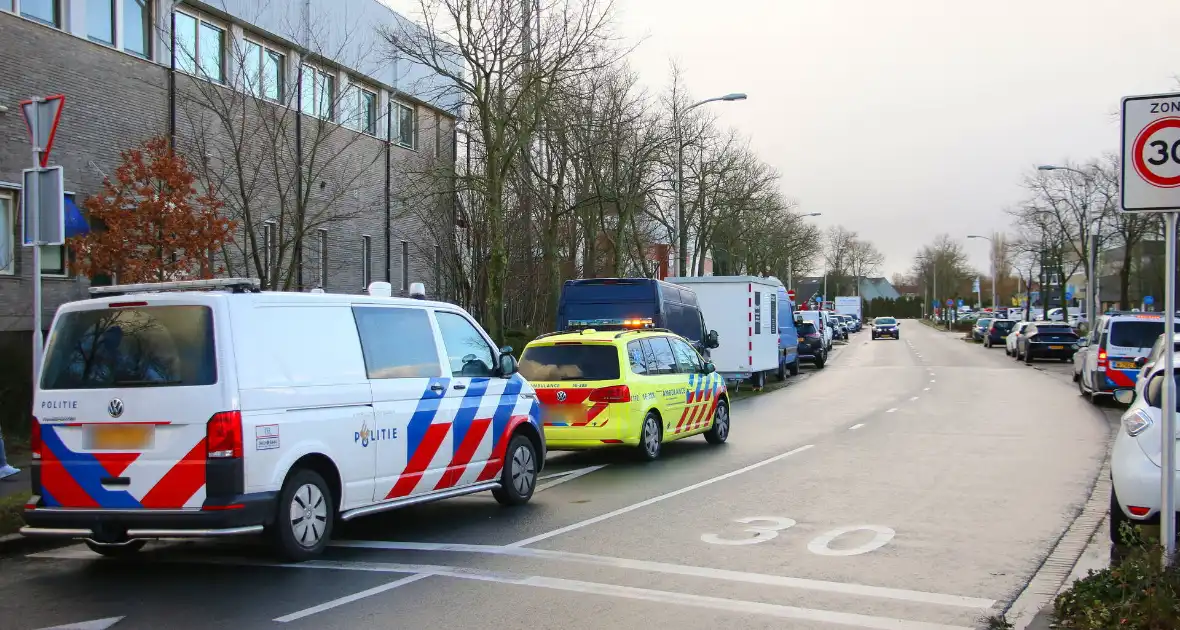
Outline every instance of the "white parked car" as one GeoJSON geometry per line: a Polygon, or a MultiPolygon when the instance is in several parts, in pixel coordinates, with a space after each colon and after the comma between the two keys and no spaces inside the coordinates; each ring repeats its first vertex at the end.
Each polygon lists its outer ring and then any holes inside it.
{"type": "Polygon", "coordinates": [[[1121,530],[1125,524],[1132,527],[1141,525],[1158,523],[1161,501],[1161,409],[1162,387],[1164,379],[1169,377],[1164,365],[1156,365],[1138,395],[1134,389],[1120,389],[1115,392],[1116,401],[1131,404],[1123,415],[1111,454],[1111,476],[1113,484],[1110,509],[1111,541],[1117,543],[1122,541],[1121,530]]]}
{"type": "Polygon", "coordinates": [[[1017,351],[1017,345],[1019,337],[1032,322],[1026,321],[1018,321],[1005,339],[1005,353],[1010,356],[1015,356],[1017,351]]]}
{"type": "Polygon", "coordinates": [[[257,280],[226,279],[92,288],[95,298],[64,304],[54,318],[40,377],[34,392],[33,495],[26,506],[24,534],[79,538],[100,555],[118,555],[139,550],[147,539],[214,537],[265,533],[285,559],[301,560],[316,556],[328,544],[335,522],[418,503],[490,490],[501,504],[522,504],[531,498],[545,455],[539,403],[530,384],[518,373],[510,349],[499,349],[465,310],[448,303],[389,297],[389,283],[374,283],[369,295],[257,292],[257,280]]]}

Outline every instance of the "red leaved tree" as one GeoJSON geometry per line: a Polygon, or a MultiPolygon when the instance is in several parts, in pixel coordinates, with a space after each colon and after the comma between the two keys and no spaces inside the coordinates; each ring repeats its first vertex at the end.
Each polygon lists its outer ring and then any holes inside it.
{"type": "Polygon", "coordinates": [[[87,234],[71,238],[68,244],[76,257],[75,272],[89,276],[101,273],[111,274],[122,284],[208,278],[223,270],[214,262],[214,256],[231,238],[236,224],[219,213],[222,203],[215,198],[212,188],[199,195],[193,184],[195,179],[184,158],[171,149],[165,137],[148,140],[143,147],[122,152],[121,161],[112,178],[104,179],[102,191],[90,197],[83,203],[93,229],[87,234]]]}

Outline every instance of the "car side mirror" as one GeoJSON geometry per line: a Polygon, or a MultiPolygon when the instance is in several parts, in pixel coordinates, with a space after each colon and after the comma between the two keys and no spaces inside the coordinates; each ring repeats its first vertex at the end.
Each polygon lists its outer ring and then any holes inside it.
{"type": "Polygon", "coordinates": [[[1131,389],[1120,389],[1115,391],[1113,395],[1115,400],[1119,403],[1129,405],[1134,401],[1135,395],[1135,390],[1131,389]]]}
{"type": "Polygon", "coordinates": [[[704,374],[711,374],[717,371],[713,362],[706,362],[704,365],[704,374]]]}
{"type": "Polygon", "coordinates": [[[518,364],[516,359],[512,354],[513,349],[509,345],[500,349],[499,366],[500,376],[507,378],[518,372],[518,364]]]}
{"type": "Polygon", "coordinates": [[[717,331],[711,329],[706,337],[706,346],[711,349],[719,347],[719,339],[717,331]]]}

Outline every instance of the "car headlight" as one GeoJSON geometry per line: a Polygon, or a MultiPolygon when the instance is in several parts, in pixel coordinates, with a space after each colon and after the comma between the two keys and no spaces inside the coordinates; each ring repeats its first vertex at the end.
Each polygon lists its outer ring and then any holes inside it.
{"type": "Polygon", "coordinates": [[[1122,419],[1123,426],[1128,435],[1133,437],[1142,433],[1150,427],[1153,421],[1151,416],[1147,412],[1142,409],[1138,409],[1133,412],[1126,414],[1122,419]]]}

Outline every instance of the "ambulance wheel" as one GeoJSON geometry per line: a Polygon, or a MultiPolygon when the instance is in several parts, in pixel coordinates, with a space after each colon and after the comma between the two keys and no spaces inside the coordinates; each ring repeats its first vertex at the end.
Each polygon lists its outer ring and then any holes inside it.
{"type": "Polygon", "coordinates": [[[653,461],[659,458],[662,446],[662,423],[655,411],[649,411],[645,417],[642,427],[639,445],[639,451],[642,459],[649,461],[653,461]]]}
{"type": "Polygon", "coordinates": [[[335,518],[335,504],[331,491],[322,477],[316,471],[300,468],[289,475],[281,490],[275,522],[272,531],[272,540],[279,555],[285,559],[296,562],[308,560],[320,555],[329,542],[335,518]]]}
{"type": "Polygon", "coordinates": [[[799,360],[797,359],[788,366],[789,372],[791,376],[796,376],[799,374],[800,370],[799,360]]]}
{"type": "Polygon", "coordinates": [[[709,444],[718,445],[725,443],[728,437],[730,428],[730,419],[727,405],[725,401],[721,399],[718,403],[714,413],[713,423],[710,429],[704,434],[706,440],[709,444]]]}
{"type": "Polygon", "coordinates": [[[119,543],[108,544],[98,543],[88,539],[84,541],[87,547],[92,551],[105,557],[118,558],[124,558],[134,555],[141,550],[146,545],[146,541],[138,539],[119,543]]]}
{"type": "Polygon", "coordinates": [[[532,441],[525,435],[517,433],[512,438],[506,451],[507,456],[501,474],[500,487],[492,490],[493,497],[501,504],[507,506],[523,505],[530,500],[535,490],[537,479],[537,456],[532,441]]]}

